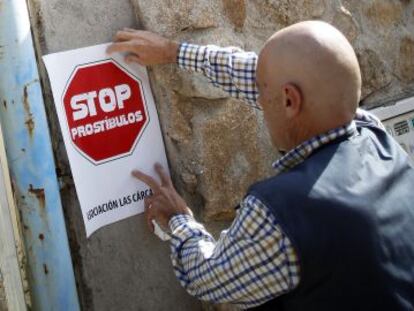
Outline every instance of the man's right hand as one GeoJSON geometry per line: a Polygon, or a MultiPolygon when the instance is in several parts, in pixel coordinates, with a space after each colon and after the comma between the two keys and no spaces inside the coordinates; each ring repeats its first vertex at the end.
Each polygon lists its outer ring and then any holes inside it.
{"type": "Polygon", "coordinates": [[[161,64],[176,63],[179,44],[178,43],[151,32],[125,28],[122,30],[117,32],[114,39],[114,43],[108,47],[107,52],[109,54],[116,52],[123,52],[128,54],[124,57],[126,62],[136,62],[144,66],[161,64]]]}

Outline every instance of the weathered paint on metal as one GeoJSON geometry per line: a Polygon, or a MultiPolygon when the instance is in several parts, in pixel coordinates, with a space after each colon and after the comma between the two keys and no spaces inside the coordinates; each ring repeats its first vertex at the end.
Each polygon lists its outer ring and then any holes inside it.
{"type": "Polygon", "coordinates": [[[25,0],[0,0],[0,122],[3,129],[7,154],[15,193],[23,227],[23,231],[28,260],[28,270],[34,310],[79,310],[79,305],[60,196],[49,132],[31,34],[29,18],[25,0]]]}

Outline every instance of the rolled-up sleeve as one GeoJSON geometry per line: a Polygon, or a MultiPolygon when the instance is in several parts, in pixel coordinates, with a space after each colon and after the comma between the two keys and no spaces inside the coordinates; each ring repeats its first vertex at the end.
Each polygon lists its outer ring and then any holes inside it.
{"type": "Polygon", "coordinates": [[[299,266],[295,251],[289,239],[281,229],[272,213],[256,197],[249,195],[242,203],[235,220],[229,229],[221,233],[220,238],[216,241],[206,230],[203,226],[190,216],[184,215],[173,216],[169,224],[172,232],[171,249],[171,254],[174,271],[182,286],[191,294],[203,300],[219,303],[232,303],[242,308],[250,308],[264,303],[295,288],[299,282],[299,266]]]}
{"type": "Polygon", "coordinates": [[[185,43],[180,44],[177,62],[180,68],[200,73],[207,77],[213,85],[220,88],[229,94],[230,96],[244,100],[253,107],[260,109],[257,103],[258,93],[256,82],[256,77],[257,55],[253,52],[247,52],[235,47],[228,47],[224,48],[212,45],[202,46],[185,43]]]}

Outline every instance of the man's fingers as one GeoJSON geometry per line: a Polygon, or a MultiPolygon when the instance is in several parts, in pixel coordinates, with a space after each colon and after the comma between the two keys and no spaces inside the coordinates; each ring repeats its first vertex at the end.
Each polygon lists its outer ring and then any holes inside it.
{"type": "Polygon", "coordinates": [[[161,182],[163,186],[171,186],[172,184],[171,178],[170,177],[166,172],[163,167],[160,163],[156,163],[155,165],[155,169],[159,176],[160,176],[161,182]]]}
{"type": "Polygon", "coordinates": [[[135,36],[133,32],[127,31],[118,31],[115,36],[114,39],[115,42],[120,42],[130,40],[134,38],[135,36]]]}
{"type": "Polygon", "coordinates": [[[107,48],[106,52],[109,54],[116,52],[129,52],[131,53],[135,51],[137,46],[137,42],[133,41],[125,41],[123,42],[116,42],[112,44],[107,48]]]}
{"type": "Polygon", "coordinates": [[[131,54],[127,55],[125,58],[125,62],[130,63],[137,62],[135,63],[140,63],[140,59],[137,55],[131,54]]]}
{"type": "Polygon", "coordinates": [[[127,42],[116,42],[110,45],[106,50],[107,54],[110,54],[116,52],[132,52],[133,46],[130,41],[125,41],[127,42]]]}
{"type": "Polygon", "coordinates": [[[144,207],[146,208],[150,206],[151,205],[152,205],[154,197],[153,196],[149,197],[147,195],[144,199],[144,207]]]}
{"type": "Polygon", "coordinates": [[[141,41],[142,44],[144,40],[145,42],[146,40],[145,36],[146,32],[145,31],[141,31],[128,28],[125,28],[121,31],[119,31],[115,34],[114,39],[115,42],[121,42],[130,40],[141,41]]]}
{"type": "Polygon", "coordinates": [[[154,226],[152,222],[153,217],[152,215],[151,206],[146,206],[145,209],[145,216],[147,224],[148,227],[151,232],[154,232],[154,226]]]}
{"type": "Polygon", "coordinates": [[[146,184],[152,189],[154,193],[158,193],[160,190],[160,186],[156,180],[150,176],[145,174],[142,172],[138,170],[135,170],[131,172],[133,176],[146,184]]]}

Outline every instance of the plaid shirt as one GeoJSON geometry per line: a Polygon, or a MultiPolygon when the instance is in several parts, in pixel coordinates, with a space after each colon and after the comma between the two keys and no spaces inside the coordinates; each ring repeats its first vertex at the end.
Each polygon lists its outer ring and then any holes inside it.
{"type": "MultiPolygon", "coordinates": [[[[234,221],[229,229],[222,232],[217,242],[202,225],[186,214],[174,216],[169,223],[172,234],[171,244],[173,265],[176,276],[189,293],[201,299],[219,303],[233,303],[244,309],[260,305],[295,288],[300,282],[300,270],[297,256],[288,237],[284,234],[275,217],[258,198],[248,195],[241,203],[234,221]]],[[[178,63],[181,68],[201,73],[207,77],[213,84],[221,88],[231,96],[246,100],[253,108],[260,109],[257,103],[258,93],[255,81],[257,54],[250,52],[244,52],[237,48],[220,48],[216,46],[200,46],[184,43],[179,48],[178,63]]],[[[355,120],[344,126],[315,137],[299,145],[273,164],[276,174],[289,170],[303,161],[313,152],[322,146],[339,138],[356,134],[356,123],[382,126],[379,120],[359,108],[355,120]]]]}

